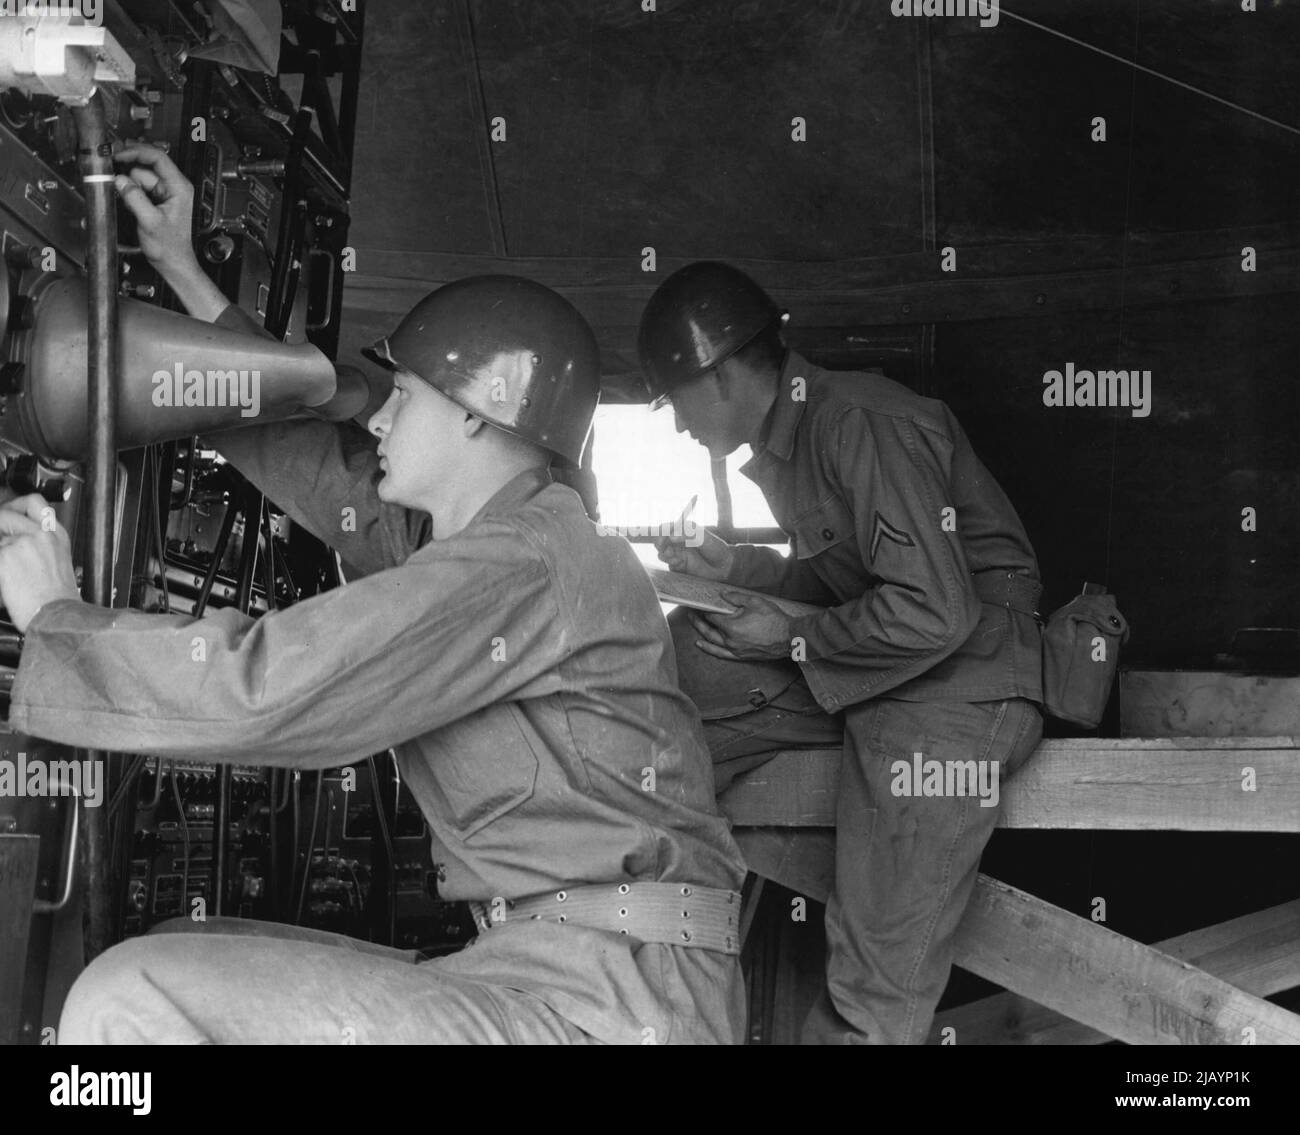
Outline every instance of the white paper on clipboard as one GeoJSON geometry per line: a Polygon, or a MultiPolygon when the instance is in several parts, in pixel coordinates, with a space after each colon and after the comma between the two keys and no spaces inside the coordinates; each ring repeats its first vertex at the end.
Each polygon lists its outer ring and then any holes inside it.
{"type": "Polygon", "coordinates": [[[726,615],[735,613],[739,608],[724,598],[723,592],[760,596],[791,616],[814,614],[824,609],[814,605],[764,594],[735,584],[723,583],[665,569],[646,567],[661,601],[678,604],[702,611],[726,615]]]}
{"type": "Polygon", "coordinates": [[[677,604],[698,610],[721,614],[734,614],[739,608],[721,598],[720,590],[727,585],[694,576],[665,569],[646,568],[662,601],[677,604]]]}

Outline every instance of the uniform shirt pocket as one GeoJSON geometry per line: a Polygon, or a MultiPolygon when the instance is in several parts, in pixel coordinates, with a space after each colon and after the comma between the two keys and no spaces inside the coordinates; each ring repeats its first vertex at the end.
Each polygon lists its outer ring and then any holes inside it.
{"type": "Polygon", "coordinates": [[[467,839],[529,800],[534,792],[539,769],[539,760],[521,725],[519,709],[510,702],[489,707],[441,729],[421,742],[427,754],[433,788],[451,829],[462,838],[467,839]]]}
{"type": "Polygon", "coordinates": [[[829,496],[794,520],[792,543],[794,553],[798,559],[808,559],[821,554],[850,538],[854,532],[853,514],[838,496],[829,496]]]}

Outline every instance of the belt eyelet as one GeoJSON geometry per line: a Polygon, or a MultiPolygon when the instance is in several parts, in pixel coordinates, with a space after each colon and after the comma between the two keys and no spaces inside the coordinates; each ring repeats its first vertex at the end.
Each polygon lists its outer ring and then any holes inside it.
{"type": "Polygon", "coordinates": [[[618,930],[621,935],[630,936],[630,931],[626,928],[618,930]]]}
{"type": "Polygon", "coordinates": [[[692,940],[692,936],[690,932],[685,930],[681,932],[681,937],[685,942],[689,942],[692,940]]]}
{"type": "Polygon", "coordinates": [[[567,915],[562,914],[558,916],[558,920],[561,924],[567,922],[567,915]]]}
{"type": "Polygon", "coordinates": [[[618,910],[619,918],[626,918],[628,915],[628,908],[623,907],[618,910]]]}
{"type": "Polygon", "coordinates": [[[566,901],[567,897],[567,891],[559,891],[556,895],[556,899],[558,902],[562,902],[566,901]]]}
{"type": "Polygon", "coordinates": [[[689,918],[690,914],[689,910],[683,910],[680,915],[684,918],[689,918]]]}
{"type": "Polygon", "coordinates": [[[691,888],[688,886],[683,886],[680,893],[684,896],[690,896],[692,892],[691,888]]]}
{"type": "Polygon", "coordinates": [[[630,891],[630,886],[626,883],[618,886],[618,893],[621,895],[627,895],[630,891]]]}

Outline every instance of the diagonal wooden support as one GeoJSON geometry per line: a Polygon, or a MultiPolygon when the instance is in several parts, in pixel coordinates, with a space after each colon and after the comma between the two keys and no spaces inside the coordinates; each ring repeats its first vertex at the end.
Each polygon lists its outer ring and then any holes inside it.
{"type": "MultiPolygon", "coordinates": [[[[956,940],[955,964],[1114,1038],[1133,1044],[1300,1044],[1300,1017],[1239,989],[1171,955],[1132,940],[1017,889],[981,874],[956,940]]],[[[833,851],[833,832],[735,832],[750,869],[822,902],[828,893],[833,851]]]]}
{"type": "Polygon", "coordinates": [[[1271,1004],[1162,951],[1137,942],[982,874],[958,932],[955,961],[970,971],[1129,1044],[1300,1044],[1300,1016],[1271,1004]]]}
{"type": "MultiPolygon", "coordinates": [[[[1248,993],[1265,997],[1300,985],[1300,899],[1157,943],[1154,948],[1183,960],[1248,993]]],[[[938,1014],[929,1042],[939,1044],[943,1028],[952,1027],[958,1043],[986,1045],[1009,1044],[1021,1045],[1102,1044],[1113,1038],[1017,994],[1001,993],[938,1014]]]]}

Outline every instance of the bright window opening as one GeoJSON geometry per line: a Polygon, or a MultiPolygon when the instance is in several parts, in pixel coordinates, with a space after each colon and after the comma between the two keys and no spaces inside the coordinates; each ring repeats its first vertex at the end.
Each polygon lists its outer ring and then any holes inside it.
{"type": "MultiPolygon", "coordinates": [[[[687,435],[676,433],[671,409],[654,412],[641,405],[601,405],[596,412],[593,464],[598,490],[602,523],[630,534],[640,532],[648,534],[659,531],[659,526],[675,524],[693,494],[699,498],[692,514],[693,521],[703,526],[716,526],[718,519],[708,452],[687,435]]],[[[751,455],[748,447],[743,447],[728,458],[728,482],[732,498],[733,522],[736,527],[773,528],[777,525],[759,489],[738,471],[751,455]]],[[[633,540],[633,545],[644,563],[661,566],[652,543],[633,540]]]]}

